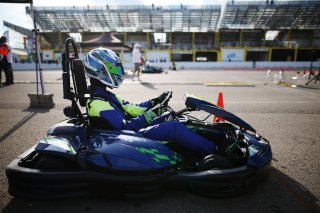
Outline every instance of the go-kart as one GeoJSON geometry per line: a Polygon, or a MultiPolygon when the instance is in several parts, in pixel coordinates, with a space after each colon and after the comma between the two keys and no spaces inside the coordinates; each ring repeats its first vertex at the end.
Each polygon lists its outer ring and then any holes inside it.
{"type": "Polygon", "coordinates": [[[79,105],[84,107],[87,97],[87,86],[82,61],[78,59],[78,55],[75,44],[72,39],[67,39],[65,44],[67,57],[66,64],[66,69],[63,73],[63,80],[64,98],[71,101],[71,107],[66,107],[64,112],[69,118],[55,125],[49,129],[47,135],[34,146],[12,161],[8,166],[6,170],[9,186],[9,193],[14,196],[40,199],[60,198],[96,194],[119,198],[147,196],[155,195],[167,189],[183,189],[196,194],[211,197],[223,197],[236,195],[260,184],[268,175],[270,171],[272,154],[269,142],[257,133],[253,127],[235,115],[207,101],[187,93],[185,97],[185,108],[176,112],[168,105],[171,95],[170,93],[160,105],[160,109],[170,113],[169,119],[181,122],[192,131],[218,143],[223,143],[227,140],[234,140],[233,146],[228,148],[224,154],[214,154],[203,157],[177,146],[172,143],[152,140],[145,138],[139,133],[131,131],[93,128],[86,114],[81,112],[79,105]],[[209,115],[213,114],[229,122],[212,122],[194,117],[191,112],[201,112],[209,115]],[[74,50],[74,58],[70,60],[69,53],[70,42],[74,50]],[[70,71],[72,77],[73,89],[70,85],[70,71]]]}
{"type": "Polygon", "coordinates": [[[162,73],[164,71],[162,67],[161,69],[161,67],[152,65],[148,62],[144,63],[144,65],[141,71],[143,73],[162,73]]]}

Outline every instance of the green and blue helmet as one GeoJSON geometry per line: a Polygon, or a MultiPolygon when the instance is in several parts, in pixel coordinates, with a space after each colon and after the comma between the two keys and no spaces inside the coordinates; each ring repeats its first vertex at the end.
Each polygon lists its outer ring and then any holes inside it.
{"type": "Polygon", "coordinates": [[[104,48],[98,48],[90,51],[86,56],[84,62],[86,75],[96,79],[107,86],[114,88],[116,88],[121,85],[124,78],[124,70],[121,61],[119,57],[113,50],[104,48]]]}

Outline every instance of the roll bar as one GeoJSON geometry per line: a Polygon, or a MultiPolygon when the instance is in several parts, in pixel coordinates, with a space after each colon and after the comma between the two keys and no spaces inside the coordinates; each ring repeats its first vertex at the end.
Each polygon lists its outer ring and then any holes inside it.
{"type": "MultiPolygon", "coordinates": [[[[71,107],[76,116],[77,117],[78,117],[81,123],[84,123],[84,118],[82,113],[77,103],[79,99],[80,95],[84,97],[84,94],[78,94],[77,84],[76,83],[77,77],[76,75],[82,71],[76,70],[74,69],[79,67],[75,66],[76,62],[83,64],[82,63],[79,59],[79,57],[76,45],[73,39],[71,38],[67,38],[65,42],[65,50],[63,54],[62,55],[62,61],[63,71],[62,75],[63,83],[63,98],[69,100],[71,100],[71,107]],[[70,52],[69,50],[70,46],[70,43],[73,50],[73,56],[71,60],[70,56],[70,52]],[[73,89],[70,85],[70,72],[72,75],[73,89]]],[[[83,89],[85,87],[86,89],[86,85],[83,85],[83,89]]],[[[84,78],[84,82],[82,83],[86,84],[84,78]]]]}

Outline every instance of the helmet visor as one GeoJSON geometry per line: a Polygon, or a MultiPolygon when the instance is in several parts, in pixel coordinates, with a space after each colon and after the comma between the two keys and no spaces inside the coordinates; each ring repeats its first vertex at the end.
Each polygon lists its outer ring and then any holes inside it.
{"type": "Polygon", "coordinates": [[[117,64],[113,64],[111,63],[105,62],[105,66],[102,66],[102,72],[100,75],[100,80],[107,85],[111,85],[114,87],[119,87],[124,79],[123,74],[124,76],[124,71],[121,63],[117,64]],[[106,68],[109,68],[107,72],[106,69],[106,68]]]}
{"type": "Polygon", "coordinates": [[[105,65],[108,70],[111,74],[122,76],[125,74],[124,71],[122,64],[123,63],[111,63],[108,61],[104,62],[105,65]]]}

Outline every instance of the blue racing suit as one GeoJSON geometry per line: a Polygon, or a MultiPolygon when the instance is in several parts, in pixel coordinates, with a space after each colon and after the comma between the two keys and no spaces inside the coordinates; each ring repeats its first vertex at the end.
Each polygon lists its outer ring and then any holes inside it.
{"type": "Polygon", "coordinates": [[[155,140],[162,141],[172,141],[187,149],[192,150],[202,155],[207,155],[215,152],[215,144],[207,139],[192,132],[181,123],[177,121],[165,121],[166,115],[158,117],[150,108],[154,107],[151,100],[146,101],[139,104],[133,104],[124,100],[119,96],[101,87],[96,87],[95,92],[87,102],[86,107],[88,115],[91,120],[96,120],[100,123],[105,123],[107,128],[118,130],[131,130],[142,133],[144,137],[155,140]]]}

